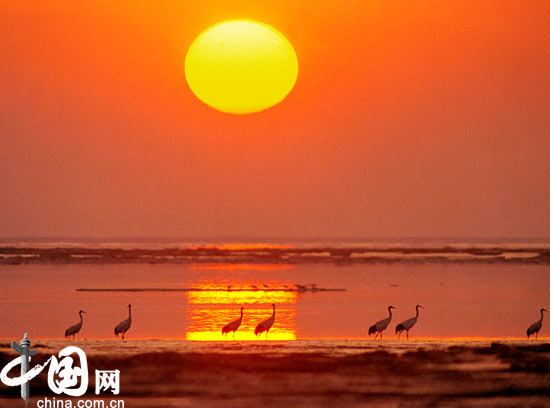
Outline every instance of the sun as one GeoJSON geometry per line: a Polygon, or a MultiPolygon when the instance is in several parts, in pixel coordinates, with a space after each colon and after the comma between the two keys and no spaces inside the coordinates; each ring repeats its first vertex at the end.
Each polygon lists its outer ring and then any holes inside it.
{"type": "Polygon", "coordinates": [[[199,35],[190,46],[185,59],[185,75],[192,92],[205,104],[220,111],[233,114],[245,114],[262,111],[279,103],[287,96],[294,86],[298,75],[298,62],[296,54],[290,42],[276,29],[266,24],[250,20],[232,20],[222,22],[210,27],[199,35]]]}

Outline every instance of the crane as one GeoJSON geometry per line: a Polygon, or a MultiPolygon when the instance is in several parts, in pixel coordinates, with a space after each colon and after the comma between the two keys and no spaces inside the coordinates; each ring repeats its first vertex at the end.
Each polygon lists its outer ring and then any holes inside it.
{"type": "Polygon", "coordinates": [[[80,322],[68,328],[65,332],[65,338],[69,338],[72,334],[73,337],[73,341],[75,339],[75,335],[80,331],[82,327],[83,321],[82,313],[86,313],[85,311],[81,310],[78,312],[80,317],[80,322]]]}
{"type": "Polygon", "coordinates": [[[132,320],[131,317],[131,304],[128,305],[129,313],[129,318],[121,322],[115,327],[114,332],[118,339],[118,334],[122,332],[122,340],[124,340],[124,336],[126,331],[128,331],[131,325],[132,320]]]}
{"type": "Polygon", "coordinates": [[[547,310],[541,307],[540,312],[541,316],[539,320],[530,325],[528,329],[527,330],[527,336],[528,340],[531,335],[535,334],[537,340],[538,338],[538,333],[540,330],[542,326],[543,314],[543,312],[547,312],[547,310]]]}
{"type": "Polygon", "coordinates": [[[368,332],[369,336],[374,333],[375,333],[375,340],[377,337],[379,333],[382,340],[382,331],[385,330],[391,321],[392,317],[392,313],[391,309],[396,309],[396,307],[390,305],[388,308],[389,315],[390,316],[377,322],[373,325],[370,327],[368,332]]]}
{"type": "Polygon", "coordinates": [[[269,318],[258,324],[255,329],[254,334],[257,336],[266,331],[266,338],[267,340],[268,333],[274,322],[275,318],[275,304],[272,304],[273,312],[272,316],[269,318]]]}
{"type": "Polygon", "coordinates": [[[244,307],[241,307],[240,312],[240,318],[237,319],[229,323],[222,328],[222,335],[225,334],[227,338],[227,333],[231,332],[232,330],[233,334],[233,339],[235,335],[235,332],[240,326],[242,322],[243,316],[243,311],[244,307]]]}
{"type": "Polygon", "coordinates": [[[420,305],[416,305],[416,316],[406,320],[397,325],[395,331],[396,335],[398,332],[398,340],[400,337],[400,335],[402,331],[406,331],[407,337],[407,341],[409,337],[409,330],[416,324],[419,314],[419,308],[423,308],[424,307],[420,305]]]}

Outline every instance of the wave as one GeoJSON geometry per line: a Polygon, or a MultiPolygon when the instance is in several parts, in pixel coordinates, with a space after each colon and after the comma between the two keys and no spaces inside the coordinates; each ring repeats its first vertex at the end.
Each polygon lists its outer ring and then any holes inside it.
{"type": "Polygon", "coordinates": [[[438,241],[430,242],[411,241],[401,242],[379,241],[371,242],[308,243],[296,242],[262,243],[258,242],[238,243],[171,243],[157,242],[152,244],[145,242],[116,243],[108,242],[94,244],[77,242],[4,242],[0,247],[0,264],[45,263],[51,264],[84,263],[115,264],[120,263],[181,263],[215,267],[220,264],[231,265],[272,265],[277,268],[307,263],[357,264],[376,263],[499,263],[544,264],[550,263],[550,242],[543,240],[522,241],[510,240],[511,241],[449,242],[438,241]]]}
{"type": "MultiPolygon", "coordinates": [[[[546,406],[550,403],[550,343],[505,342],[501,343],[383,342],[265,342],[244,345],[237,342],[219,342],[197,346],[190,342],[108,342],[103,346],[76,342],[87,352],[89,370],[119,369],[121,374],[120,398],[134,400],[137,406],[160,407],[185,399],[189,406],[259,406],[274,407],[295,406],[406,406],[410,407],[546,406]]],[[[40,352],[33,359],[33,364],[41,362],[64,346],[63,341],[38,345],[40,352]]],[[[52,396],[48,386],[45,372],[31,383],[31,394],[52,396]]],[[[10,389],[0,396],[0,402],[18,398],[19,389],[10,389]]],[[[7,350],[0,350],[0,367],[11,360],[14,356],[7,350]]],[[[89,398],[93,398],[94,378],[90,376],[89,398]]]]}

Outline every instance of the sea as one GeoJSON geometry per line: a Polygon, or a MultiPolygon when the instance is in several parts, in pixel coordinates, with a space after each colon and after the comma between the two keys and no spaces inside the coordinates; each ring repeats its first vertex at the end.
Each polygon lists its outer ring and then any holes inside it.
{"type": "MultiPolygon", "coordinates": [[[[527,338],[526,328],[540,318],[540,308],[550,309],[550,240],[394,239],[301,240],[215,239],[202,240],[144,239],[135,240],[59,239],[0,239],[0,368],[17,356],[10,346],[27,332],[32,346],[40,351],[32,360],[39,364],[69,345],[79,346],[88,356],[90,368],[120,369],[120,395],[94,395],[91,383],[88,398],[106,404],[114,400],[136,407],[285,406],[458,407],[550,406],[550,331],[544,324],[536,337],[527,338]],[[396,324],[416,316],[416,305],[421,305],[415,326],[408,332],[396,333],[396,324]],[[381,336],[369,335],[369,326],[391,316],[391,320],[381,336]],[[131,304],[131,325],[123,338],[114,334],[115,325],[128,318],[131,304]],[[239,317],[243,307],[242,323],[234,333],[222,334],[222,327],[239,317]],[[274,322],[269,331],[256,336],[253,329],[274,314],[274,322]],[[82,327],[74,338],[65,338],[65,329],[79,322],[82,309],[82,327]]],[[[74,403],[78,400],[50,393],[45,372],[31,382],[31,407],[46,399],[74,403]]],[[[0,406],[23,406],[17,390],[0,384],[0,406]]]]}

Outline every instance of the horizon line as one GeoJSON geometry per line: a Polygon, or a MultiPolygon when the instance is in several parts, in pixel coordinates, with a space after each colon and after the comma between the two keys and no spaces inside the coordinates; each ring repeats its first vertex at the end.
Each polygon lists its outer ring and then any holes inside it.
{"type": "Polygon", "coordinates": [[[129,236],[68,236],[0,236],[0,243],[7,243],[17,241],[40,242],[56,241],[67,242],[76,242],[80,241],[91,242],[186,242],[197,243],[202,242],[233,243],[264,242],[363,242],[427,241],[467,242],[472,241],[489,242],[493,241],[504,242],[525,241],[536,242],[550,241],[550,237],[524,237],[520,236],[514,237],[470,236],[381,236],[377,237],[359,236],[264,236],[260,235],[254,236],[238,235],[232,236],[228,235],[210,236],[129,236]]]}

